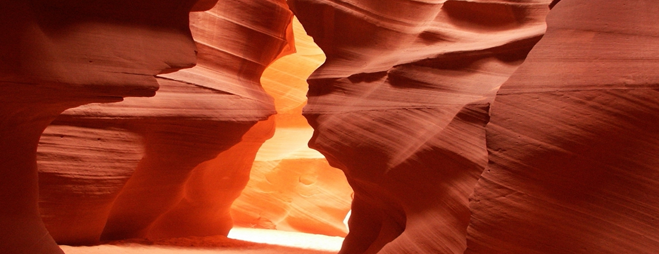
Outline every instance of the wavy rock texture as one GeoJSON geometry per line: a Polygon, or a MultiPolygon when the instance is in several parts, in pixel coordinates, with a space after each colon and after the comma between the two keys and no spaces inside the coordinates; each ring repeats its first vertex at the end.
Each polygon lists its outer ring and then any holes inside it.
{"type": "Polygon", "coordinates": [[[274,116],[276,123],[276,131],[273,138],[265,142],[256,156],[250,179],[242,194],[234,203],[231,213],[236,226],[266,228],[338,236],[344,236],[347,232],[343,221],[350,208],[350,197],[352,192],[341,171],[330,166],[321,154],[308,148],[307,143],[313,131],[300,112],[306,103],[306,93],[308,86],[306,79],[325,59],[321,50],[313,42],[296,19],[293,20],[296,53],[282,57],[267,68],[261,79],[265,90],[274,97],[278,114],[274,116]]]}
{"type": "Polygon", "coordinates": [[[188,27],[188,15],[197,1],[193,0],[169,1],[106,1],[102,3],[69,0],[59,1],[25,1],[1,0],[0,5],[0,99],[0,151],[0,232],[0,252],[5,253],[47,253],[62,253],[46,229],[39,215],[36,155],[39,137],[50,122],[66,109],[92,102],[116,102],[127,96],[152,96],[157,88],[155,75],[164,71],[169,72],[195,64],[194,45],[188,27]]]}
{"type": "Polygon", "coordinates": [[[557,4],[548,17],[548,31],[529,55],[528,59],[501,88],[493,105],[491,122],[487,127],[487,142],[491,162],[479,181],[470,205],[473,215],[469,228],[468,253],[655,253],[659,248],[659,213],[657,156],[659,135],[657,127],[659,104],[657,65],[659,29],[655,22],[659,4],[655,1],[637,1],[633,3],[600,0],[592,1],[563,0],[557,4]]]}
{"type": "Polygon", "coordinates": [[[86,244],[98,242],[98,238],[104,227],[112,204],[116,196],[134,171],[138,163],[144,154],[142,139],[139,135],[120,129],[105,129],[60,125],[51,125],[45,131],[40,139],[37,157],[39,170],[40,194],[40,206],[42,217],[51,235],[61,244],[86,244]]]}
{"type": "MultiPolygon", "coordinates": [[[[243,1],[225,0],[207,12],[190,15],[192,33],[195,38],[198,54],[198,65],[188,71],[157,75],[161,88],[155,97],[147,99],[130,99],[114,104],[95,104],[68,110],[54,122],[53,129],[82,129],[91,136],[114,143],[107,146],[120,145],[125,141],[105,137],[115,131],[139,136],[143,145],[144,155],[136,166],[133,160],[119,161],[115,156],[117,151],[99,150],[113,168],[105,168],[104,177],[96,177],[97,183],[78,179],[80,173],[58,174],[53,173],[76,171],[71,164],[61,163],[41,173],[43,178],[60,177],[58,181],[44,182],[43,190],[53,190],[64,196],[64,190],[88,190],[86,195],[75,199],[63,199],[52,192],[44,193],[41,203],[44,207],[43,211],[60,211],[56,215],[44,213],[44,218],[57,217],[58,221],[47,220],[50,231],[57,232],[55,239],[63,243],[93,243],[103,239],[121,239],[133,237],[148,237],[152,238],[218,234],[226,234],[232,225],[227,212],[230,204],[244,186],[244,175],[248,172],[258,147],[272,135],[272,121],[267,118],[275,113],[272,99],[260,86],[259,79],[266,66],[279,57],[292,51],[290,22],[292,15],[283,1],[243,1]],[[96,204],[95,212],[84,219],[76,215],[90,203],[96,204]],[[67,224],[76,224],[76,231],[59,228],[67,224]],[[125,178],[131,165],[134,169],[130,178],[125,178]],[[235,184],[226,177],[236,177],[235,184]],[[210,220],[214,214],[223,215],[210,220]]],[[[60,141],[67,144],[44,144],[43,156],[48,157],[55,146],[73,148],[78,151],[59,151],[84,161],[91,161],[99,155],[84,153],[80,146],[87,136],[73,135],[79,137],[60,141]]]]}
{"type": "Polygon", "coordinates": [[[547,1],[377,1],[289,0],[289,4],[306,29],[327,56],[327,60],[309,79],[309,102],[303,112],[315,130],[310,146],[325,155],[332,166],[342,169],[355,192],[349,231],[340,253],[462,253],[466,247],[466,231],[469,220],[468,199],[487,161],[484,127],[488,120],[488,109],[499,86],[514,72],[545,30],[544,17],[549,10],[547,1]]]}

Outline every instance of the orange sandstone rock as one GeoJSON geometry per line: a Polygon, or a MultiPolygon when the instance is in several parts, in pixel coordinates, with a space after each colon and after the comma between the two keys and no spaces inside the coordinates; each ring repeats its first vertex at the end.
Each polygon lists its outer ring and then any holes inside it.
{"type": "Polygon", "coordinates": [[[263,143],[272,136],[275,130],[274,120],[272,118],[259,122],[251,127],[242,137],[240,142],[222,152],[215,158],[200,164],[193,169],[183,188],[182,196],[176,205],[158,218],[154,223],[146,236],[152,239],[157,239],[196,236],[207,236],[222,235],[226,236],[234,224],[230,212],[232,203],[242,192],[250,177],[250,170],[256,154],[263,143]]]}
{"type": "Polygon", "coordinates": [[[308,148],[307,144],[312,135],[313,130],[301,114],[302,108],[306,103],[308,86],[306,79],[325,59],[323,53],[307,34],[295,18],[293,25],[296,53],[285,56],[276,61],[266,69],[261,79],[264,89],[274,97],[278,114],[274,116],[277,129],[273,138],[265,142],[256,156],[250,179],[242,194],[233,205],[231,213],[236,226],[266,228],[338,236],[344,236],[347,232],[343,221],[350,207],[351,195],[352,191],[341,171],[330,166],[321,154],[308,148]]]}
{"type": "Polygon", "coordinates": [[[242,194],[233,205],[231,213],[236,226],[263,228],[319,234],[334,236],[344,236],[347,232],[343,221],[350,207],[352,189],[348,185],[342,172],[329,166],[324,158],[292,158],[276,161],[256,161],[253,168],[250,181],[242,194]]]}
{"type": "MultiPolygon", "coordinates": [[[[96,222],[86,224],[90,228],[71,231],[57,229],[62,224],[49,224],[53,231],[62,232],[56,240],[85,239],[87,244],[103,239],[122,239],[134,237],[149,237],[153,238],[226,234],[232,223],[228,216],[211,217],[216,214],[228,215],[229,206],[244,185],[244,171],[250,168],[253,157],[261,143],[272,135],[271,121],[264,121],[275,112],[271,97],[266,94],[259,84],[260,73],[275,59],[292,51],[290,24],[291,14],[283,1],[259,1],[224,1],[207,12],[190,15],[192,33],[195,38],[198,56],[198,65],[186,72],[159,74],[158,78],[161,88],[155,97],[147,99],[128,99],[118,104],[95,104],[69,110],[56,121],[55,125],[96,128],[102,140],[105,129],[120,129],[139,135],[143,141],[144,155],[128,180],[122,171],[107,169],[107,176],[96,178],[102,184],[116,184],[110,193],[104,196],[91,194],[83,198],[90,202],[102,202],[106,210],[100,211],[94,216],[94,221],[105,221],[102,229],[96,222]],[[235,182],[220,188],[221,182],[230,183],[235,174],[235,182]],[[263,120],[266,127],[253,126],[263,120]],[[220,199],[222,192],[228,194],[220,199]],[[177,221],[186,216],[186,221],[177,221]]],[[[79,202],[61,206],[60,220],[75,221],[77,207],[83,204],[79,202]]],[[[59,186],[43,186],[50,189],[70,188],[70,181],[48,182],[59,186]]],[[[52,200],[42,200],[42,204],[54,206],[63,205],[52,200]]],[[[54,194],[47,198],[58,199],[54,194]]]]}

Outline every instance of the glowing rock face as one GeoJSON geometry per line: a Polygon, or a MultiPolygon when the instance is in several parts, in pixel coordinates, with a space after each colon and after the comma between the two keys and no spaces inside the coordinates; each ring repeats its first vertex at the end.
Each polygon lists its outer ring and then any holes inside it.
{"type": "Polygon", "coordinates": [[[487,129],[487,140],[490,162],[480,180],[470,203],[472,217],[469,229],[468,253],[655,253],[659,247],[657,220],[659,213],[658,163],[659,133],[657,128],[659,104],[658,82],[659,28],[655,22],[659,4],[655,1],[637,1],[632,4],[600,0],[593,1],[561,0],[551,11],[547,19],[547,33],[531,52],[523,65],[499,90],[492,108],[492,117],[487,129]]]}
{"type": "Polygon", "coordinates": [[[489,107],[499,86],[515,71],[545,29],[544,17],[549,10],[549,1],[519,1],[511,2],[489,1],[325,1],[293,0],[288,3],[305,28],[327,55],[327,61],[309,77],[309,101],[303,112],[315,130],[309,145],[325,155],[332,166],[342,169],[355,192],[350,221],[350,232],[346,238],[341,253],[462,253],[466,247],[466,232],[469,220],[468,198],[487,162],[485,131],[489,107]]]}
{"type": "Polygon", "coordinates": [[[264,214],[261,219],[274,224],[265,227],[342,236],[347,232],[342,222],[349,208],[351,191],[341,171],[330,167],[320,154],[306,147],[312,131],[300,113],[306,103],[307,76],[323,62],[324,56],[298,23],[297,54],[286,57],[293,51],[291,15],[283,1],[226,1],[207,12],[191,15],[191,26],[198,51],[198,65],[188,71],[157,75],[161,87],[155,97],[148,99],[127,99],[120,103],[90,105],[66,111],[47,131],[49,138],[42,141],[40,150],[41,176],[41,203],[44,220],[57,241],[63,244],[89,244],[104,240],[138,237],[157,238],[217,235],[226,235],[232,225],[229,208],[250,179],[250,170],[256,157],[252,182],[267,180],[258,176],[277,175],[282,181],[264,188],[249,184],[242,200],[249,200],[248,208],[242,208],[240,199],[233,209],[236,224],[253,226],[253,214],[246,209],[255,209],[264,214]],[[261,144],[273,135],[275,125],[280,130],[271,143],[267,144],[257,157],[261,144]],[[264,74],[260,75],[272,61],[282,57],[264,74]],[[124,147],[124,150],[96,149],[96,147],[124,147]],[[274,105],[279,112],[277,116],[264,120],[274,112],[274,105]],[[276,100],[265,93],[259,79],[276,100]],[[86,170],[79,170],[86,165],[94,165],[86,170]],[[63,134],[67,139],[56,139],[63,134]],[[80,150],[93,150],[90,154],[80,150]]]}
{"type": "Polygon", "coordinates": [[[330,166],[321,154],[308,148],[307,144],[312,135],[313,130],[301,114],[301,109],[306,104],[307,78],[324,60],[324,54],[313,42],[298,22],[294,20],[295,45],[296,53],[282,57],[268,67],[261,78],[264,87],[269,94],[273,95],[278,113],[275,117],[277,128],[273,138],[265,142],[256,156],[250,179],[244,191],[234,204],[231,212],[236,226],[266,228],[338,236],[345,236],[347,230],[342,222],[350,207],[352,191],[341,171],[330,166]]]}
{"type": "Polygon", "coordinates": [[[345,177],[340,170],[330,167],[324,158],[299,158],[273,161],[256,161],[252,170],[250,181],[240,198],[233,204],[232,215],[236,226],[245,227],[253,227],[321,234],[332,236],[345,236],[347,231],[342,221],[350,208],[351,195],[352,191],[346,182],[345,177]]]}

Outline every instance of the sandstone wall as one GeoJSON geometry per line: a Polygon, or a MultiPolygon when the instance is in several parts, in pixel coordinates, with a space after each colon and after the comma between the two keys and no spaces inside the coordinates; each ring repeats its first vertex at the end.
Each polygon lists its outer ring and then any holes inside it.
{"type": "Polygon", "coordinates": [[[327,56],[327,61],[309,77],[309,101],[303,112],[315,130],[309,145],[324,154],[332,166],[342,169],[355,192],[350,221],[350,232],[346,238],[341,253],[461,253],[466,249],[466,232],[469,219],[468,198],[487,162],[485,135],[489,107],[499,86],[517,69],[530,49],[541,37],[545,28],[544,17],[549,10],[547,1],[374,1],[290,0],[289,4],[306,29],[327,56]]]}
{"type": "MultiPolygon", "coordinates": [[[[194,65],[195,59],[194,46],[188,26],[188,15],[191,10],[204,10],[201,6],[193,8],[197,0],[157,1],[111,1],[95,2],[68,0],[62,1],[27,1],[1,0],[0,5],[0,90],[0,167],[0,224],[0,249],[4,253],[62,253],[44,226],[39,216],[36,153],[39,137],[49,123],[66,109],[93,102],[116,102],[127,96],[152,96],[158,86],[154,76],[162,72],[169,72],[194,65]]],[[[204,6],[215,2],[205,0],[204,6]]]]}
{"type": "Polygon", "coordinates": [[[492,118],[487,127],[488,167],[479,180],[470,204],[472,215],[469,230],[468,253],[655,253],[659,247],[657,180],[657,111],[659,104],[657,65],[659,28],[654,21],[659,5],[656,1],[637,1],[633,2],[561,0],[551,11],[547,19],[547,33],[531,52],[523,65],[499,90],[492,108],[492,118]]]}
{"type": "Polygon", "coordinates": [[[43,140],[40,147],[41,178],[58,180],[41,182],[41,209],[47,227],[60,244],[90,244],[98,241],[139,237],[157,238],[187,236],[226,235],[232,224],[228,209],[245,185],[256,152],[262,143],[273,135],[274,121],[267,118],[275,112],[272,97],[266,94],[260,84],[260,77],[265,68],[277,58],[294,51],[290,24],[292,15],[283,1],[243,1],[223,0],[208,12],[192,13],[190,25],[195,41],[198,59],[196,67],[184,72],[164,73],[157,76],[160,89],[154,98],[127,99],[120,103],[87,105],[66,111],[46,132],[55,138],[43,140]],[[110,147],[120,147],[129,141],[112,135],[132,137],[132,157],[122,160],[117,153],[131,153],[130,149],[115,151],[110,147]],[[67,132],[67,139],[55,139],[61,130],[73,130],[85,133],[67,132]],[[76,165],[82,163],[87,164],[87,169],[82,172],[76,165]],[[48,158],[58,157],[59,162],[47,164],[48,158]]]}
{"type": "Polygon", "coordinates": [[[0,157],[0,253],[61,253],[55,242],[67,244],[93,244],[103,240],[225,235],[235,220],[237,225],[339,235],[347,233],[341,222],[352,197],[350,229],[340,253],[654,253],[659,246],[656,176],[657,110],[656,39],[659,35],[654,16],[659,6],[650,0],[627,2],[596,0],[445,0],[429,1],[369,0],[224,0],[215,6],[215,1],[30,1],[0,0],[0,157]],[[309,77],[308,105],[303,98],[306,83],[301,79],[325,59],[317,49],[301,47],[303,54],[280,62],[265,76],[266,67],[294,51],[290,7],[328,59],[309,77]],[[304,149],[298,141],[306,140],[341,172],[328,166],[318,153],[304,149]],[[161,88],[154,98],[126,98],[130,96],[153,96],[157,87],[161,88]],[[314,129],[313,134],[300,116],[301,111],[314,129]],[[213,8],[209,11],[188,16],[190,11],[213,8]],[[96,102],[121,102],[112,104],[81,105],[96,102]]]}

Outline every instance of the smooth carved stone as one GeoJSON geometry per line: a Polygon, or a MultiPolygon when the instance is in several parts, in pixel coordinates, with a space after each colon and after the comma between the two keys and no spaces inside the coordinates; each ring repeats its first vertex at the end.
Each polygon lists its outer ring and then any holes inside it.
{"type": "Polygon", "coordinates": [[[466,232],[469,220],[468,198],[487,162],[484,128],[489,119],[488,110],[498,88],[520,65],[528,52],[544,33],[544,20],[550,1],[400,1],[362,0],[332,1],[290,0],[289,4],[305,28],[327,55],[327,60],[309,79],[309,101],[303,112],[315,130],[309,145],[324,154],[332,166],[342,169],[355,192],[349,224],[350,229],[340,253],[462,253],[466,247],[466,232]]]}
{"type": "Polygon", "coordinates": [[[97,243],[101,232],[105,226],[111,206],[125,183],[131,176],[140,160],[144,155],[142,139],[139,135],[122,129],[106,129],[60,125],[50,125],[44,132],[39,142],[37,160],[39,169],[40,195],[40,210],[43,219],[50,233],[59,244],[75,245],[97,243]]]}
{"type": "Polygon", "coordinates": [[[154,75],[163,72],[170,72],[195,65],[194,44],[188,28],[188,16],[197,0],[187,0],[149,1],[145,0],[95,1],[66,0],[58,1],[40,1],[1,0],[0,5],[0,107],[0,206],[0,251],[11,254],[49,254],[62,252],[48,233],[39,215],[36,155],[39,137],[50,122],[66,109],[93,102],[116,102],[127,96],[152,96],[158,86],[154,75]]]}
{"type": "MultiPolygon", "coordinates": [[[[155,119],[151,121],[146,120],[138,124],[133,122],[130,127],[137,128],[136,132],[144,137],[145,154],[131,177],[118,195],[112,206],[101,239],[113,240],[148,236],[155,221],[166,212],[174,208],[183,197],[183,192],[193,169],[203,162],[215,158],[222,152],[227,150],[241,142],[241,137],[255,124],[251,122],[243,122],[187,121],[183,119],[155,119]]],[[[158,234],[168,234],[164,232],[158,234]]]]}
{"type": "Polygon", "coordinates": [[[659,203],[658,172],[659,131],[657,127],[659,104],[659,76],[656,71],[659,67],[659,27],[656,22],[659,2],[647,1],[624,2],[599,0],[591,1],[563,0],[556,4],[547,18],[547,33],[531,52],[526,61],[500,89],[492,108],[492,117],[487,129],[489,164],[479,181],[470,204],[472,217],[468,231],[468,253],[655,253],[659,248],[659,203]]]}
{"type": "MultiPolygon", "coordinates": [[[[252,1],[225,0],[221,2],[208,12],[190,14],[190,27],[196,43],[198,60],[196,66],[184,72],[158,74],[157,80],[161,88],[154,98],[129,98],[117,104],[91,104],[66,111],[54,124],[53,128],[78,128],[97,129],[96,136],[105,140],[106,129],[121,129],[140,137],[144,152],[141,160],[136,164],[130,178],[126,178],[123,170],[107,168],[105,176],[96,178],[97,184],[91,181],[82,183],[73,175],[58,182],[43,182],[43,188],[62,194],[74,184],[81,184],[80,189],[94,188],[90,185],[112,185],[112,193],[97,195],[91,191],[78,202],[58,203],[56,194],[44,195],[41,201],[46,208],[44,212],[58,210],[59,221],[78,221],[78,230],[61,229],[64,224],[46,220],[48,228],[57,234],[55,239],[62,243],[92,244],[102,240],[111,240],[137,237],[158,238],[191,236],[226,235],[232,224],[229,214],[230,205],[244,186],[254,155],[262,143],[272,136],[273,120],[267,120],[275,111],[272,97],[266,94],[260,84],[261,73],[274,60],[293,51],[291,24],[292,14],[283,1],[274,0],[252,1]],[[103,207],[85,219],[76,215],[85,203],[96,203],[103,207]]],[[[68,165],[60,164],[60,171],[71,171],[68,165]]],[[[115,160],[109,152],[105,160],[115,160]]],[[[45,219],[56,215],[44,213],[45,219]]]]}
{"type": "Polygon", "coordinates": [[[215,158],[200,164],[194,168],[184,186],[182,196],[176,205],[158,218],[153,224],[147,236],[152,239],[180,237],[226,235],[233,226],[233,222],[230,211],[235,199],[241,194],[250,177],[252,165],[256,154],[262,144],[274,134],[276,127],[272,116],[267,120],[259,122],[251,127],[242,137],[240,142],[222,152],[215,158]]]}

